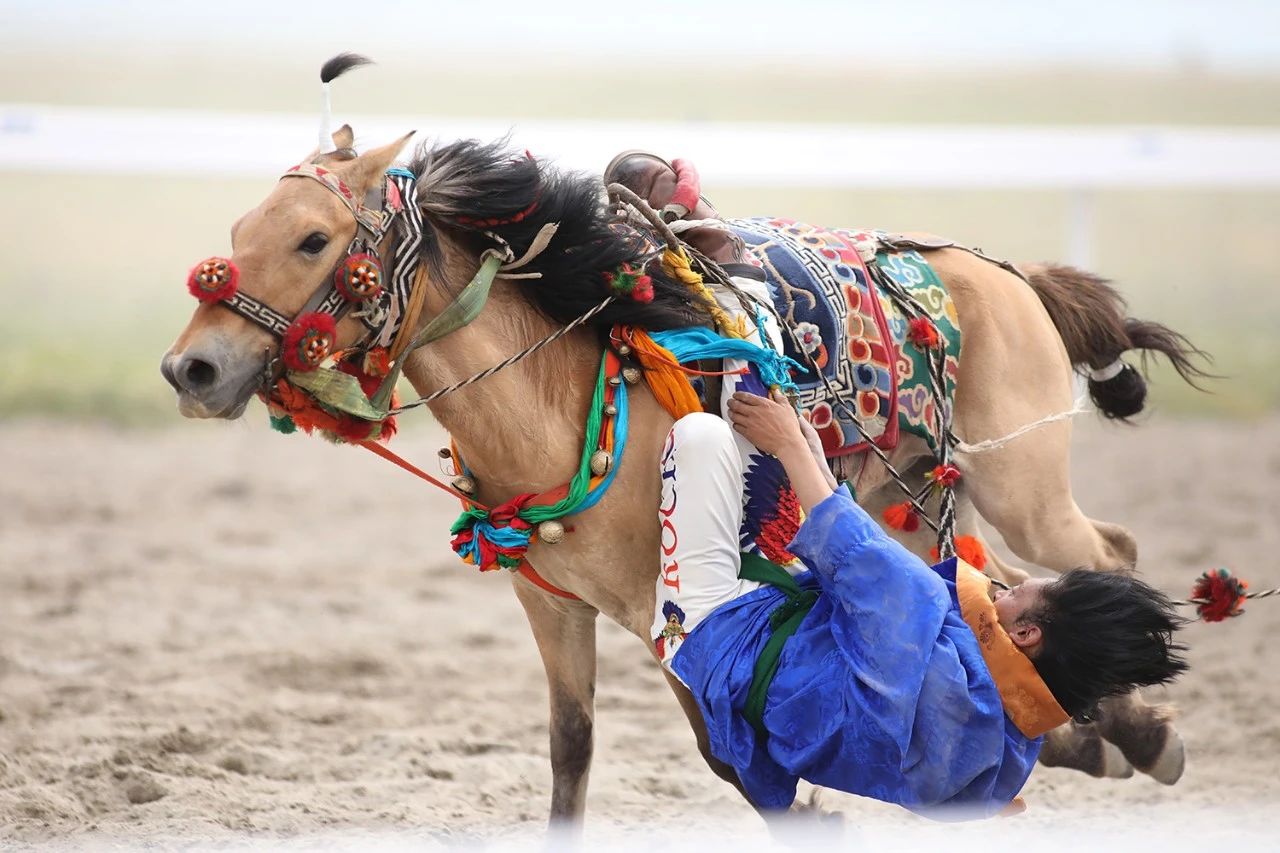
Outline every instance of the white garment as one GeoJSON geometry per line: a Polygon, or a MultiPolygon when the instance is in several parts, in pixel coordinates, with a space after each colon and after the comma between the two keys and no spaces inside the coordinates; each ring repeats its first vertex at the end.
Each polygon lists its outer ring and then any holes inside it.
{"type": "Polygon", "coordinates": [[[716,608],[759,587],[757,582],[740,580],[739,530],[743,515],[743,466],[731,427],[722,419],[706,413],[693,413],[678,420],[670,430],[660,459],[662,486],[658,517],[661,530],[661,571],[658,579],[654,621],[651,632],[660,659],[667,665],[684,636],[716,608]]]}
{"type": "MultiPolygon", "coordinates": [[[[744,474],[760,451],[730,427],[726,403],[737,389],[740,377],[726,374],[721,390],[721,417],[697,412],[679,419],[669,433],[661,455],[662,493],[658,516],[661,532],[660,570],[651,636],[660,659],[666,667],[685,636],[718,606],[760,587],[759,583],[739,579],[741,541],[740,534],[744,513],[744,474]]],[[[711,287],[720,306],[733,317],[744,313],[739,298],[725,287],[711,287]]],[[[757,300],[769,301],[767,284],[748,277],[734,277],[732,282],[757,300]]],[[[774,349],[781,352],[781,332],[771,312],[763,311],[765,333],[774,349]]],[[[731,371],[746,367],[746,362],[726,358],[722,370],[731,371]]],[[[749,341],[760,343],[754,318],[748,316],[749,341]]]]}

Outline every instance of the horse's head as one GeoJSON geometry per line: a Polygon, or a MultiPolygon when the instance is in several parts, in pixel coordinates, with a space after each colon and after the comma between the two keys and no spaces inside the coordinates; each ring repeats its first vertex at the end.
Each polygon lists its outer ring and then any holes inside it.
{"type": "MultiPolygon", "coordinates": [[[[277,366],[287,325],[301,313],[320,307],[311,303],[334,281],[335,270],[347,259],[358,231],[357,212],[363,210],[364,199],[381,188],[384,175],[409,137],[356,156],[351,128],[345,126],[332,135],[337,150],[320,156],[317,151],[283,176],[263,202],[242,216],[231,228],[232,254],[220,274],[237,278],[228,291],[204,293],[195,283],[196,272],[189,286],[202,302],[162,360],[161,373],[177,392],[180,412],[189,418],[239,418],[252,394],[266,383],[277,366]]],[[[329,349],[346,345],[365,333],[360,321],[349,316],[338,321],[329,349]]]]}
{"type": "MultiPolygon", "coordinates": [[[[480,315],[493,279],[513,279],[500,287],[529,301],[529,309],[556,323],[567,324],[609,299],[591,314],[591,325],[603,335],[618,322],[655,330],[709,323],[706,306],[659,266],[651,237],[618,221],[606,203],[598,177],[558,171],[526,154],[511,152],[502,140],[488,145],[467,139],[420,149],[408,169],[389,169],[408,137],[358,156],[351,150],[352,134],[346,126],[333,135],[338,151],[310,158],[284,175],[266,199],[232,226],[232,257],[211,259],[193,269],[187,287],[202,303],[162,361],[162,373],[178,393],[180,412],[189,417],[237,418],[256,391],[264,389],[273,404],[290,405],[281,395],[302,386],[311,397],[338,412],[381,412],[407,352],[469,324],[480,315]],[[329,367],[312,374],[342,349],[342,369],[352,368],[352,359],[378,350],[385,380],[366,401],[380,408],[366,409],[345,393],[329,367]],[[368,294],[354,285],[353,266],[376,248],[377,283],[368,294]],[[653,286],[633,294],[613,292],[620,270],[633,275],[643,266],[653,286]]],[[[444,357],[464,358],[469,350],[443,347],[444,357]]],[[[435,376],[410,376],[422,390],[435,376]]]]}

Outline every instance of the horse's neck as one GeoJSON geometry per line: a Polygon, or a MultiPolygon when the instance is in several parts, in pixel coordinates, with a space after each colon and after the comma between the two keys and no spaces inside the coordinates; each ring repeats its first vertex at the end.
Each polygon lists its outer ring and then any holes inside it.
{"type": "MultiPolygon", "coordinates": [[[[430,404],[436,419],[449,431],[482,488],[481,500],[504,500],[523,492],[541,492],[567,481],[578,466],[588,407],[601,354],[592,334],[573,332],[523,361],[430,404]]],[[[509,285],[498,281],[484,311],[471,324],[423,348],[406,362],[405,375],[420,394],[426,394],[494,365],[554,332],[556,328],[509,285]]]]}

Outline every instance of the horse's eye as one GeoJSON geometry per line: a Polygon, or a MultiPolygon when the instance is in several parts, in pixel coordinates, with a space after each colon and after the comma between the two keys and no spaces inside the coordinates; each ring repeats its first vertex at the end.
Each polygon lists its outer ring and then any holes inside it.
{"type": "Polygon", "coordinates": [[[319,232],[313,232],[304,239],[300,244],[298,248],[302,252],[313,255],[319,254],[328,244],[329,238],[325,235],[319,232]]]}

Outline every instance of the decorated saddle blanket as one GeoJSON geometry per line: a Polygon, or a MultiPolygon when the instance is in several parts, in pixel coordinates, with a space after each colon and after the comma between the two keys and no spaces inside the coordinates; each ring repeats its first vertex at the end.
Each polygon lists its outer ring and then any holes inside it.
{"type": "Polygon", "coordinates": [[[887,277],[925,308],[945,346],[946,404],[951,402],[962,340],[955,307],[941,280],[917,251],[888,251],[884,232],[826,229],[778,218],[729,219],[728,225],[745,243],[748,261],[763,270],[773,303],[781,317],[797,330],[796,340],[784,334],[785,354],[804,367],[792,376],[800,389],[798,404],[807,412],[830,457],[868,450],[867,436],[883,449],[895,448],[902,432],[915,434],[936,448],[935,403],[928,378],[927,353],[908,339],[908,320],[876,283],[868,264],[877,264],[887,277]],[[854,408],[866,437],[855,427],[851,413],[833,403],[832,390],[854,408]]]}

